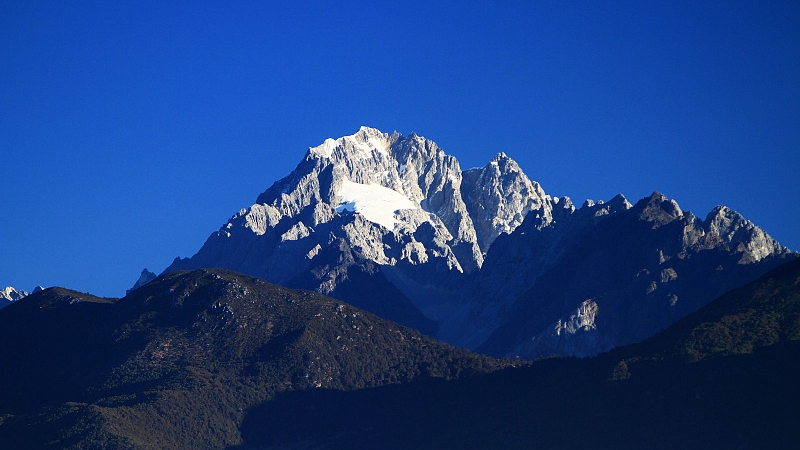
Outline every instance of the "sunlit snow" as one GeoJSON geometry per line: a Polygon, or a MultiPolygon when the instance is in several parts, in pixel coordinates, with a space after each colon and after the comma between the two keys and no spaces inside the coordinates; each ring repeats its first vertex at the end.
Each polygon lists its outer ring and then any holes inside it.
{"type": "Polygon", "coordinates": [[[394,216],[399,209],[417,209],[416,205],[401,193],[377,184],[361,184],[345,179],[338,194],[341,200],[336,212],[351,211],[361,214],[368,220],[383,226],[391,230],[399,222],[394,216]]]}

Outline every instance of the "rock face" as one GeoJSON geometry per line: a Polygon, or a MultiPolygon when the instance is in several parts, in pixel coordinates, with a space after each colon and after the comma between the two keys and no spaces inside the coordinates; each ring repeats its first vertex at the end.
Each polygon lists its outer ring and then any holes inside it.
{"type": "Polygon", "coordinates": [[[585,356],[646,338],[725,291],[750,281],[795,255],[737,213],[723,206],[714,209],[704,221],[682,211],[676,202],[657,193],[632,205],[621,194],[607,202],[587,202],[577,209],[568,197],[550,197],[506,155],[500,152],[484,167],[462,171],[457,160],[431,141],[416,135],[387,134],[364,126],[357,133],[311,147],[295,170],[257,197],[256,203],[239,211],[190,258],[176,259],[166,271],[215,267],[232,269],[276,283],[327,294],[457,345],[496,355],[535,357],[554,354],[585,356]]]}

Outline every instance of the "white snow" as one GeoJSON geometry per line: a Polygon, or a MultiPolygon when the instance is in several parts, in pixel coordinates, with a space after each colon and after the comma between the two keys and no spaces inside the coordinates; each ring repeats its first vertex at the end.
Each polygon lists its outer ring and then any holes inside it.
{"type": "Polygon", "coordinates": [[[377,184],[362,184],[353,182],[348,179],[344,179],[340,191],[336,193],[341,199],[336,211],[340,213],[346,210],[362,214],[367,220],[392,230],[399,221],[394,216],[399,209],[416,209],[417,207],[412,201],[399,192],[377,184]]]}

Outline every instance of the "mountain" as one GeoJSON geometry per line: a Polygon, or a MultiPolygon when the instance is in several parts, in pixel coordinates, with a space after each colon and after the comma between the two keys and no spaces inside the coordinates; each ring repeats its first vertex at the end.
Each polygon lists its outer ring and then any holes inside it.
{"type": "Polygon", "coordinates": [[[587,356],[646,338],[728,290],[752,280],[785,261],[798,257],[734,211],[721,205],[701,220],[658,192],[631,205],[621,194],[606,203],[587,201],[577,209],[569,198],[550,196],[503,152],[481,168],[462,170],[457,160],[429,140],[411,133],[408,137],[363,127],[357,133],[311,147],[295,170],[258,196],[254,204],[239,211],[190,258],[176,259],[164,272],[217,267],[231,269],[290,287],[312,290],[337,298],[455,345],[497,356],[587,356]]]}
{"type": "Polygon", "coordinates": [[[130,289],[126,290],[126,295],[130,294],[134,290],[156,279],[157,275],[145,268],[144,268],[136,282],[130,289]]]}
{"type": "Polygon", "coordinates": [[[703,220],[681,210],[676,203],[657,192],[631,206],[620,196],[603,205],[587,205],[568,218],[539,231],[524,226],[490,250],[483,278],[478,279],[475,289],[502,287],[501,295],[483,291],[481,297],[490,301],[480,311],[501,307],[506,296],[518,298],[503,322],[478,349],[489,354],[521,355],[530,358],[555,355],[591,356],[618,346],[641,341],[731,289],[794,257],[763,231],[727,207],[717,207],[703,220]],[[506,272],[511,265],[516,269],[515,277],[536,280],[518,287],[513,282],[497,283],[495,274],[506,272]],[[593,217],[593,223],[581,219],[580,214],[593,217]],[[546,260],[537,259],[534,252],[547,255],[546,260]]]}
{"type": "MultiPolygon", "coordinates": [[[[29,292],[15,289],[14,287],[8,286],[0,291],[0,309],[4,308],[13,302],[25,297],[29,295],[29,292]]],[[[44,288],[37,286],[33,292],[38,292],[44,288]]]]}
{"type": "Polygon", "coordinates": [[[492,371],[512,364],[452,347],[334,299],[313,292],[292,290],[226,270],[201,270],[166,274],[119,299],[102,298],[61,288],[52,288],[29,296],[0,311],[0,361],[4,382],[0,384],[0,448],[221,448],[242,443],[240,428],[246,411],[284,392],[312,389],[354,390],[382,386],[426,378],[453,379],[492,371]]]}
{"type": "Polygon", "coordinates": [[[553,358],[526,363],[498,360],[457,349],[338,301],[313,292],[288,289],[226,270],[202,270],[165,274],[121,299],[102,298],[54,287],[22,299],[0,311],[0,359],[4,382],[0,384],[0,448],[126,448],[330,449],[475,448],[488,449],[569,448],[792,448],[800,438],[800,391],[796,379],[800,364],[800,259],[794,259],[745,286],[732,290],[642,343],[618,348],[594,358],[553,358]]]}

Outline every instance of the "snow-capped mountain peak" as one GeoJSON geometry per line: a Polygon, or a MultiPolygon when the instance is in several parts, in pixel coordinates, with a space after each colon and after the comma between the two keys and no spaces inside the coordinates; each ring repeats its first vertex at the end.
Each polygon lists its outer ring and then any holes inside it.
{"type": "MultiPolygon", "coordinates": [[[[462,171],[456,158],[446,154],[436,143],[413,133],[407,136],[384,133],[374,128],[361,127],[355,134],[334,139],[330,138],[311,148],[292,173],[277,182],[258,197],[256,203],[238,213],[212,237],[194,258],[197,262],[177,262],[167,270],[198,264],[250,269],[249,273],[278,282],[287,282],[297,273],[321,260],[325,248],[340,238],[372,263],[398,268],[391,276],[402,278],[399,289],[410,294],[416,285],[433,283],[435,278],[449,278],[451,273],[468,273],[481,267],[485,252],[499,234],[513,232],[531,209],[541,209],[546,196],[539,186],[528,179],[512,159],[500,152],[482,171],[483,176],[474,176],[462,171]],[[261,249],[244,258],[237,248],[244,252],[254,238],[261,249]],[[294,260],[289,254],[302,256],[295,270],[288,270],[287,259],[294,260]],[[439,269],[420,271],[414,268],[423,262],[439,269]],[[488,209],[475,207],[482,200],[488,209]]],[[[335,283],[324,289],[334,289],[335,283]]]]}
{"type": "Polygon", "coordinates": [[[19,290],[11,286],[8,286],[0,291],[0,298],[6,299],[12,301],[18,300],[25,297],[30,294],[27,291],[19,290]]]}
{"type": "Polygon", "coordinates": [[[725,207],[716,208],[704,221],[681,209],[676,202],[657,192],[633,205],[621,194],[608,201],[587,201],[577,210],[569,197],[551,197],[501,150],[484,167],[462,170],[457,160],[432,141],[417,135],[389,134],[363,126],[354,135],[327,139],[309,150],[294,170],[261,194],[253,205],[242,209],[210,237],[194,257],[175,260],[166,271],[222,266],[285,285],[329,294],[393,320],[429,332],[450,343],[505,356],[524,350],[527,357],[542,356],[542,352],[588,355],[644,337],[707,302],[722,289],[763,272],[792,255],[759,228],[725,207]]]}

